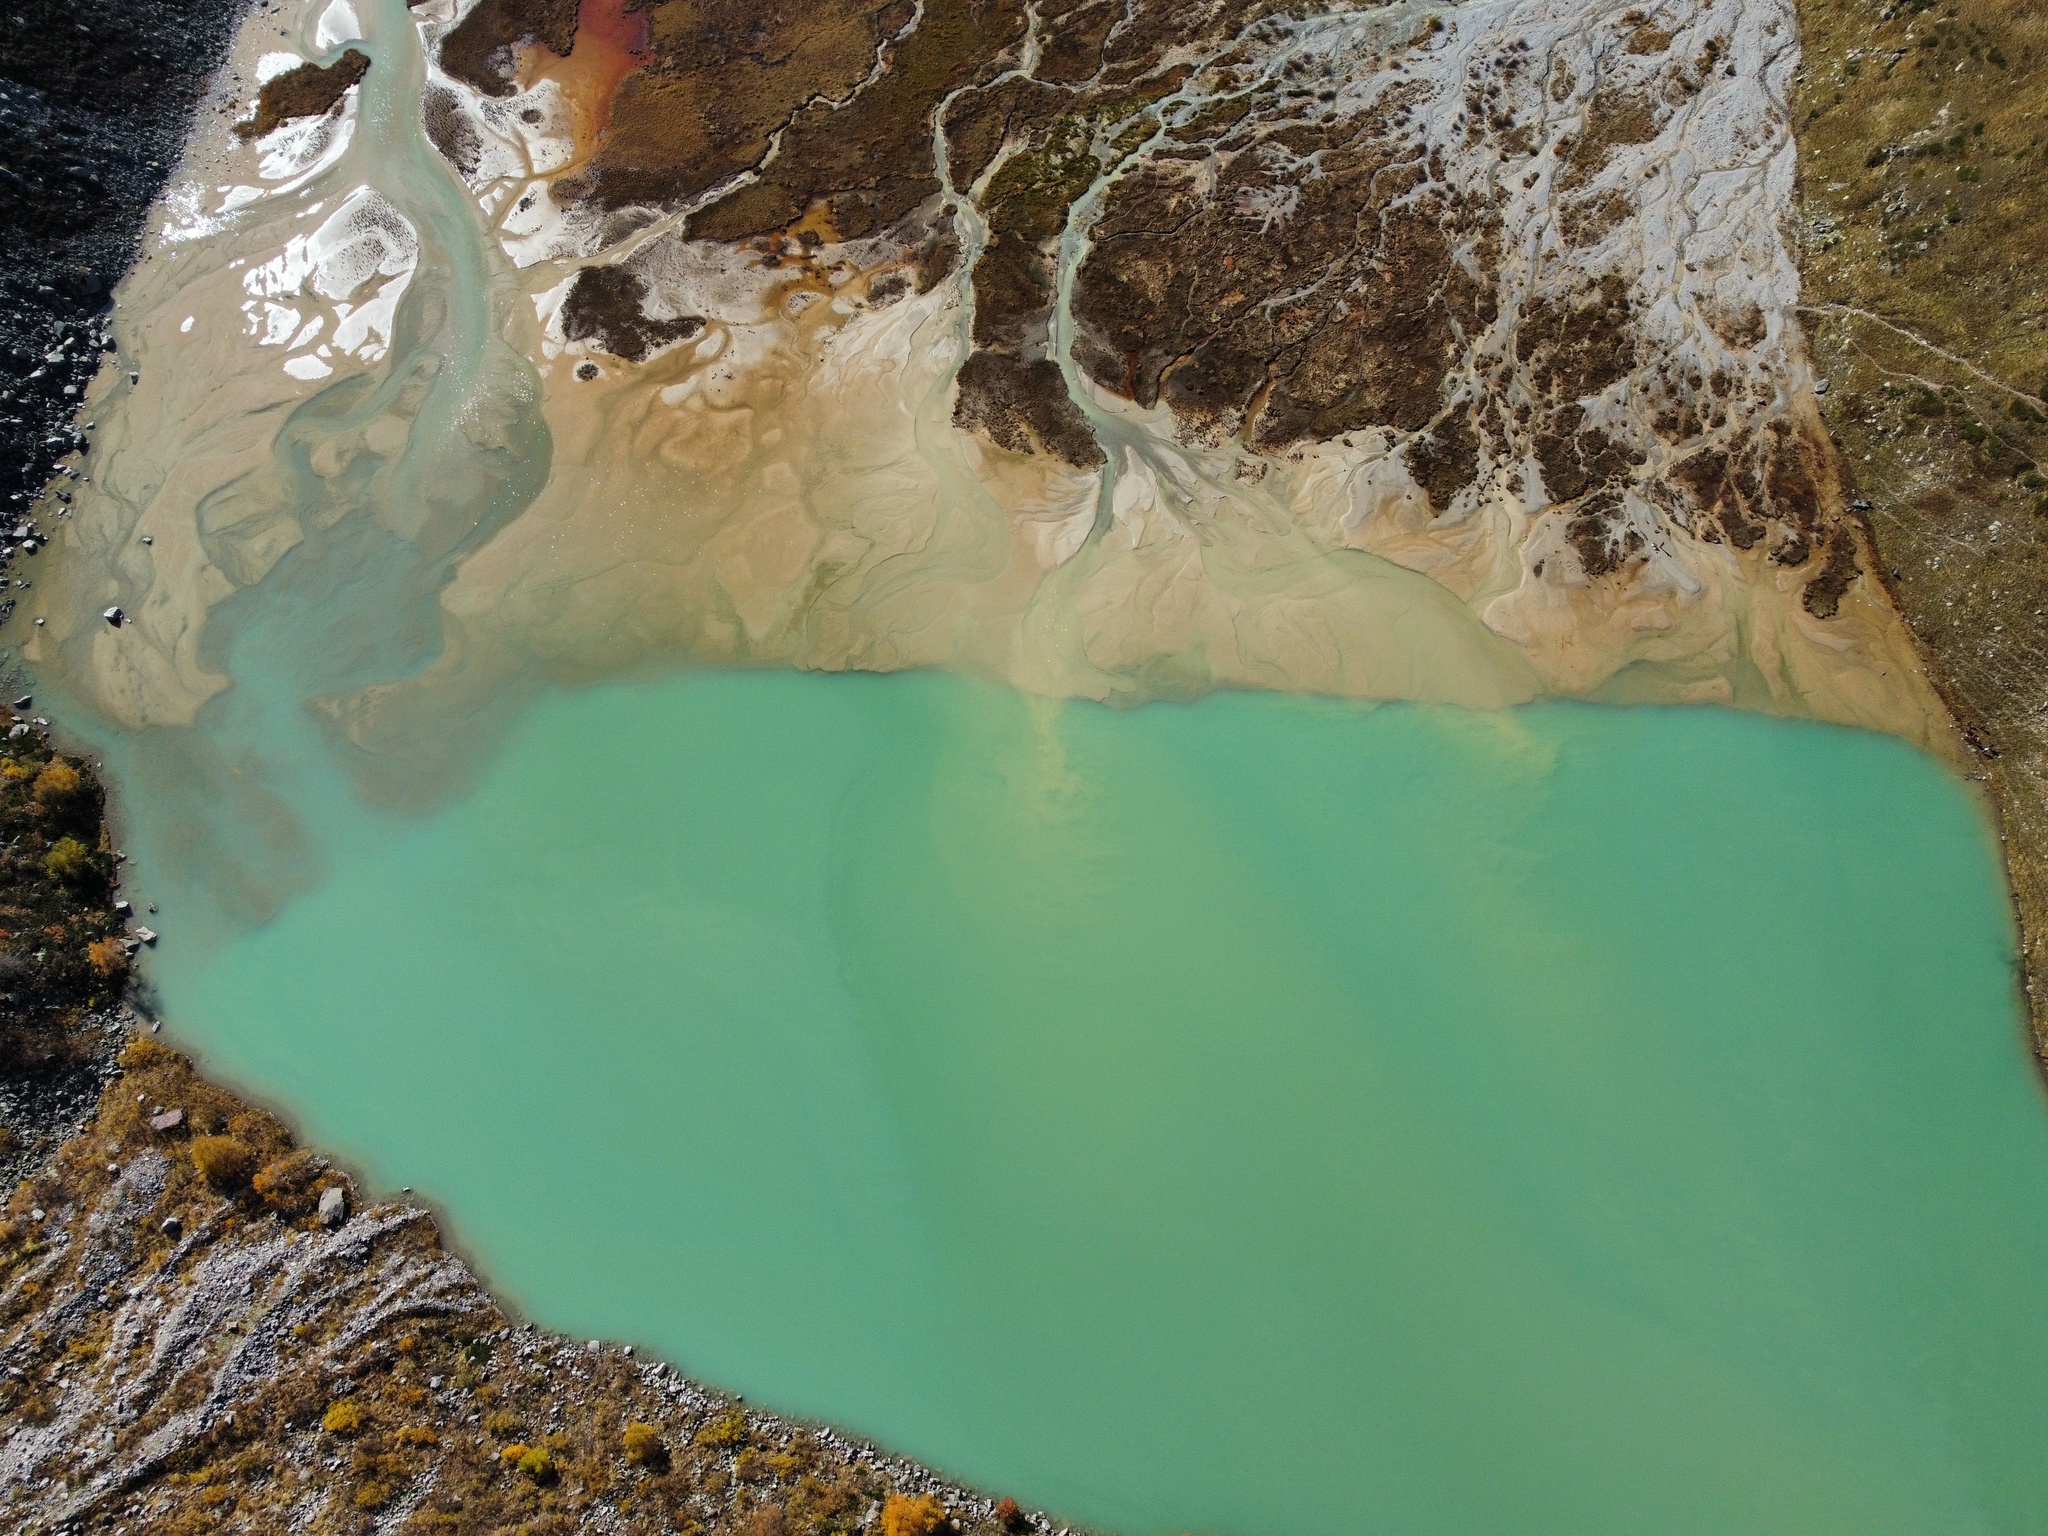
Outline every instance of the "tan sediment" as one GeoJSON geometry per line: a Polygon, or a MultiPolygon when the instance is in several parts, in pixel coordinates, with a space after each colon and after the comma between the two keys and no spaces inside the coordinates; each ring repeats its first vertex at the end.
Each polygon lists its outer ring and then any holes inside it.
{"type": "MultiPolygon", "coordinates": [[[[1823,618],[1812,596],[1843,522],[1844,485],[1823,458],[1803,469],[1768,538],[1743,538],[1740,508],[1698,506],[1683,527],[1659,510],[1660,476],[1700,440],[1770,457],[1774,423],[1821,442],[1800,328],[1704,311],[1704,342],[1748,373],[1710,383],[1731,426],[1634,451],[1652,457],[1603,533],[1578,501],[1553,500],[1529,460],[1463,483],[1454,444],[1429,468],[1415,434],[1392,425],[1265,451],[1096,387],[1088,394],[1112,458],[1103,470],[1004,449],[955,424],[950,380],[969,352],[971,283],[961,270],[918,293],[925,247],[880,233],[844,241],[822,215],[775,243],[692,242],[674,225],[603,254],[646,282],[649,328],[632,361],[562,333],[559,306],[579,264],[543,260],[490,279],[524,292],[499,308],[506,341],[537,366],[553,472],[534,504],[459,560],[441,599],[443,654],[422,675],[316,701],[319,711],[390,761],[444,752],[444,725],[541,681],[585,682],[679,660],[863,670],[955,666],[1051,695],[1127,700],[1245,686],[1494,706],[1545,695],[1718,702],[1875,727],[1950,753],[1954,736],[1881,584],[1852,579],[1823,618]]],[[[145,378],[106,414],[101,472],[31,610],[49,620],[31,655],[63,662],[95,704],[124,725],[185,724],[224,683],[202,661],[210,608],[260,580],[304,532],[305,494],[268,451],[287,408],[333,382],[287,379],[241,321],[242,273],[274,256],[285,225],[275,218],[187,244],[137,273],[121,311],[145,378]],[[113,601],[133,620],[117,634],[96,618],[113,601]]],[[[1468,317],[1525,309],[1538,345],[1512,334],[1468,351],[1472,380],[1490,368],[1506,415],[1517,390],[1605,388],[1574,420],[1677,388],[1653,350],[1612,318],[1637,248],[1601,283],[1501,260],[1499,309],[1461,298],[1468,317]]],[[[402,393],[380,416],[303,445],[311,475],[330,485],[396,461],[412,435],[402,393]]],[[[1722,281],[1773,302],[1772,234],[1755,251],[1724,259],[1722,281]]],[[[1627,461],[1610,430],[1585,426],[1573,451],[1627,461]]],[[[369,511],[414,538],[405,506],[369,511]]],[[[1537,432],[1531,454],[1561,451],[1537,432]]]]}

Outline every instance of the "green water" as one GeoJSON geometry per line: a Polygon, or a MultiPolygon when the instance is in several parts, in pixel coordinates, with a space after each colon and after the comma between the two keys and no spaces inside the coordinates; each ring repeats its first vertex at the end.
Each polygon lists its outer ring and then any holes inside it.
{"type": "Polygon", "coordinates": [[[267,925],[212,949],[168,943],[155,968],[176,1028],[387,1181],[431,1193],[489,1276],[546,1324],[641,1342],[763,1404],[842,1422],[984,1485],[1126,1530],[1303,1533],[2034,1532],[2048,1527],[2048,1119],[2020,1042],[2002,894],[1983,828],[1958,785],[1893,741],[1721,712],[1547,706],[1492,716],[1232,695],[1124,712],[1047,704],[958,678],[726,673],[546,698],[468,799],[425,821],[331,811],[327,879],[267,925]]]}

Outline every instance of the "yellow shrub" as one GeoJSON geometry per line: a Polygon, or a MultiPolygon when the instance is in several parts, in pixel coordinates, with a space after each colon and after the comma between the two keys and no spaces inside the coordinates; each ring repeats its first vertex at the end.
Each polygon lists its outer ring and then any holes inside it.
{"type": "Polygon", "coordinates": [[[255,1154],[246,1144],[233,1136],[209,1135],[194,1138],[190,1150],[192,1159],[197,1169],[210,1185],[219,1190],[231,1190],[247,1180],[255,1161],[255,1154]]]}
{"type": "Polygon", "coordinates": [[[89,961],[102,976],[111,977],[119,975],[128,968],[128,957],[118,938],[110,936],[94,941],[88,945],[87,954],[89,961]]]}
{"type": "Polygon", "coordinates": [[[32,794],[38,804],[51,807],[58,807],[68,804],[78,796],[83,786],[83,781],[77,769],[61,759],[53,758],[42,770],[34,782],[32,794]]]}
{"type": "Polygon", "coordinates": [[[890,1495],[884,1505],[881,1520],[882,1536],[932,1536],[947,1523],[947,1511],[937,1498],[928,1495],[890,1495]]]}
{"type": "Polygon", "coordinates": [[[317,1199],[314,1183],[324,1170],[319,1160],[301,1148],[273,1161],[255,1173],[251,1186],[268,1207],[286,1215],[302,1214],[313,1209],[317,1199]]]}
{"type": "Polygon", "coordinates": [[[730,1410],[710,1421],[697,1432],[695,1439],[698,1444],[715,1448],[726,1448],[740,1443],[747,1438],[747,1425],[743,1414],[737,1410],[730,1410]]]}
{"type": "Polygon", "coordinates": [[[10,757],[0,763],[0,777],[10,782],[19,782],[34,777],[36,772],[35,768],[10,757]]]}
{"type": "Polygon", "coordinates": [[[183,1059],[167,1047],[145,1037],[137,1036],[123,1050],[119,1059],[124,1067],[136,1071],[183,1064],[183,1059]]]}
{"type": "Polygon", "coordinates": [[[624,1452],[628,1460],[635,1463],[645,1463],[659,1459],[663,1449],[659,1432],[655,1425],[636,1421],[626,1425],[623,1435],[624,1452]]]}
{"type": "Polygon", "coordinates": [[[545,1447],[524,1447],[516,1460],[517,1470],[537,1484],[552,1481],[558,1472],[553,1456],[545,1447]]]}
{"type": "Polygon", "coordinates": [[[329,1433],[342,1436],[353,1435],[366,1426],[368,1417],[361,1405],[350,1399],[343,1398],[330,1405],[323,1416],[322,1429],[329,1433]]]}
{"type": "Polygon", "coordinates": [[[396,1439],[401,1445],[414,1446],[430,1446],[438,1444],[438,1435],[433,1429],[423,1426],[404,1426],[397,1432],[396,1439]]]}

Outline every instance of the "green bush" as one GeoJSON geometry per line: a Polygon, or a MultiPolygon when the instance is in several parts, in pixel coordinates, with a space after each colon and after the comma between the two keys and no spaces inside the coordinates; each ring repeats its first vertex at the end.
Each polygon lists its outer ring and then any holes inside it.
{"type": "Polygon", "coordinates": [[[44,868],[51,877],[67,885],[82,885],[98,874],[97,865],[90,850],[77,838],[67,836],[59,839],[47,852],[43,860],[44,868]]]}

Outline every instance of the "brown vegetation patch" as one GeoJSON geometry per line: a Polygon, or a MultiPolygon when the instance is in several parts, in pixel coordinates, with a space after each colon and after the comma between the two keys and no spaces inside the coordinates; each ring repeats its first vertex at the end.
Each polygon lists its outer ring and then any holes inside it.
{"type": "Polygon", "coordinates": [[[1566,534],[1587,576],[1596,578],[1618,572],[1644,549],[1642,534],[1626,521],[1621,495],[1611,491],[1603,491],[1586,499],[1566,523],[1566,534]]]}
{"type": "Polygon", "coordinates": [[[1562,503],[1578,499],[1593,489],[1631,478],[1636,459],[1623,445],[1601,429],[1582,427],[1583,412],[1577,405],[1567,405],[1554,414],[1548,429],[1536,435],[1534,449],[1549,499],[1562,503]]]}
{"type": "Polygon", "coordinates": [[[1830,537],[1826,562],[1821,570],[1802,590],[1801,601],[1806,610],[1817,618],[1825,619],[1834,617],[1844,596],[1859,572],[1853,536],[1845,529],[1839,529],[1830,537]]]}
{"type": "Polygon", "coordinates": [[[1451,245],[1451,233],[1478,237],[1489,215],[1454,204],[1445,193],[1402,202],[1421,174],[1400,143],[1361,134],[1323,153],[1318,175],[1277,168],[1254,144],[1225,154],[1213,192],[1173,163],[1147,165],[1120,183],[1096,229],[1093,250],[1077,277],[1076,308],[1085,330],[1075,354],[1096,381],[1149,406],[1162,398],[1196,430],[1242,431],[1263,450],[1334,437],[1371,424],[1418,432],[1441,411],[1446,374],[1464,345],[1461,327],[1490,318],[1490,279],[1467,277],[1451,245]],[[1306,295],[1283,306],[1267,300],[1287,292],[1306,295]]]}
{"type": "Polygon", "coordinates": [[[793,223],[816,202],[829,203],[835,228],[854,238],[895,223],[936,190],[929,121],[941,97],[969,81],[1022,32],[1023,10],[1014,0],[932,0],[908,35],[901,35],[915,13],[907,0],[827,0],[823,5],[739,4],[732,0],[666,0],[650,8],[650,63],[622,86],[612,113],[613,131],[581,189],[608,207],[639,201],[664,206],[703,193],[764,160],[771,135],[781,132],[779,153],[756,181],[712,205],[691,222],[693,235],[731,241],[767,234],[793,223]],[[879,49],[886,66],[870,80],[879,49]]]}
{"type": "Polygon", "coordinates": [[[370,67],[370,58],[359,50],[349,47],[331,65],[302,64],[270,79],[261,88],[253,116],[235,125],[237,135],[247,140],[262,137],[290,119],[325,115],[341,101],[347,90],[361,82],[370,67]]]}
{"type": "Polygon", "coordinates": [[[1049,453],[1079,467],[1095,467],[1105,460],[1085,417],[1068,394],[1059,366],[1048,358],[1027,362],[1007,353],[977,351],[969,357],[959,373],[955,424],[981,433],[1008,451],[1026,454],[1049,453]]]}
{"type": "Polygon", "coordinates": [[[1429,497],[1432,508],[1440,515],[1448,509],[1453,498],[1477,477],[1480,444],[1461,408],[1408,446],[1405,457],[1410,474],[1429,497]]]}
{"type": "Polygon", "coordinates": [[[430,143],[458,172],[466,176],[474,173],[480,164],[482,145],[474,127],[462,109],[455,93],[443,87],[430,86],[423,98],[423,124],[430,143]]]}
{"type": "Polygon", "coordinates": [[[1564,168],[1556,183],[1559,193],[1569,193],[1588,184],[1601,172],[1616,149],[1647,143],[1660,131],[1656,104],[1639,92],[1617,90],[1610,87],[1596,91],[1586,106],[1583,129],[1560,148],[1564,168]]]}
{"type": "Polygon", "coordinates": [[[1575,402],[1597,394],[1629,375],[1637,359],[1627,284],[1618,275],[1610,274],[1564,302],[1540,297],[1527,304],[1516,332],[1516,354],[1539,392],[1558,402],[1575,402]]]}
{"type": "Polygon", "coordinates": [[[579,0],[481,0],[441,41],[438,56],[442,70],[455,79],[489,96],[509,96],[514,88],[515,50],[519,45],[537,43],[563,59],[572,54],[579,12],[579,0]]]}
{"type": "Polygon", "coordinates": [[[657,348],[698,335],[704,327],[702,319],[692,316],[668,320],[651,319],[644,311],[647,290],[645,282],[635,274],[619,266],[595,266],[581,270],[563,302],[561,316],[564,335],[571,341],[590,340],[607,353],[634,362],[644,361],[657,348]]]}

